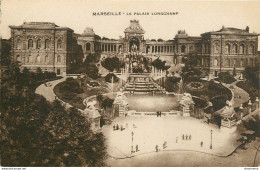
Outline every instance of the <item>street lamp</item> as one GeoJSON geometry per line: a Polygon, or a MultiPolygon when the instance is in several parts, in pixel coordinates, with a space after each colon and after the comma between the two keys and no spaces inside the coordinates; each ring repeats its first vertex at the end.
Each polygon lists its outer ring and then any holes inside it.
{"type": "Polygon", "coordinates": [[[210,133],[211,131],[211,138],[210,149],[212,149],[212,135],[213,131],[211,129],[210,133]]]}
{"type": "Polygon", "coordinates": [[[133,140],[134,132],[130,133],[132,134],[132,143],[131,150],[131,154],[134,153],[133,146],[133,140]]]}

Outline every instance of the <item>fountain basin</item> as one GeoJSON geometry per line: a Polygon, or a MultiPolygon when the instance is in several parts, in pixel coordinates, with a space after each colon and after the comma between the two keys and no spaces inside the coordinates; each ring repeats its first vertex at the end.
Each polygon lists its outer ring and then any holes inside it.
{"type": "Polygon", "coordinates": [[[168,112],[171,110],[178,110],[179,104],[178,100],[177,102],[177,97],[173,94],[155,94],[154,96],[150,94],[133,94],[135,95],[126,94],[127,100],[129,106],[129,110],[135,110],[138,112],[155,112],[157,111],[168,112]]]}

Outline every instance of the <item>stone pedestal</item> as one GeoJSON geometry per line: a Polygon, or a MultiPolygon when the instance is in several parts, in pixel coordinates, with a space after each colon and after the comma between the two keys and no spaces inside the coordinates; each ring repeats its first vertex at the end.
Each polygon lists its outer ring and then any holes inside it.
{"type": "Polygon", "coordinates": [[[192,112],[193,114],[194,110],[194,104],[195,104],[192,98],[191,94],[187,93],[184,93],[181,100],[180,101],[180,106],[179,106],[181,113],[182,111],[182,116],[187,117],[189,117],[192,112]]]}
{"type": "Polygon", "coordinates": [[[95,107],[96,101],[90,101],[92,102],[88,102],[85,110],[84,111],[85,115],[86,114],[91,125],[90,124],[91,130],[96,131],[100,129],[100,121],[101,115],[99,113],[97,108],[95,107]]]}

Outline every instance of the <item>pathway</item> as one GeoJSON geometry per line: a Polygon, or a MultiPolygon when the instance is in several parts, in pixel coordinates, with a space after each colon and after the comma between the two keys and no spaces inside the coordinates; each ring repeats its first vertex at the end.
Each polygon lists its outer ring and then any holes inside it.
{"type": "Polygon", "coordinates": [[[45,86],[45,84],[42,84],[36,88],[35,93],[41,95],[45,97],[47,101],[52,102],[55,100],[55,96],[56,96],[54,92],[54,87],[58,84],[66,80],[66,77],[63,77],[63,78],[56,80],[48,82],[49,83],[52,85],[48,87],[45,86]]]}

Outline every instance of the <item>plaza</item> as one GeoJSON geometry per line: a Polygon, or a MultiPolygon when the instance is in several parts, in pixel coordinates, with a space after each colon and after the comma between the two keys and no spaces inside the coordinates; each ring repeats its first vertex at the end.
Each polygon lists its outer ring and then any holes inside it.
{"type": "Polygon", "coordinates": [[[236,141],[239,135],[235,130],[223,128],[224,129],[220,129],[215,125],[209,125],[198,120],[190,117],[167,116],[157,117],[155,116],[137,117],[131,116],[133,117],[124,117],[116,118],[111,125],[102,127],[102,131],[105,136],[106,137],[109,155],[114,158],[121,158],[134,156],[156,152],[155,146],[158,145],[159,150],[185,150],[205,152],[217,155],[225,155],[231,152],[239,145],[236,141]],[[119,127],[123,126],[124,130],[113,130],[113,125],[117,125],[118,123],[119,127]],[[140,151],[132,153],[131,152],[133,144],[133,150],[136,151],[136,146],[137,144],[140,151]],[[211,129],[212,131],[212,149],[210,149],[211,141],[211,129]],[[163,143],[166,142],[166,148],[163,148],[163,143]],[[131,141],[133,136],[133,142],[131,141]]]}

